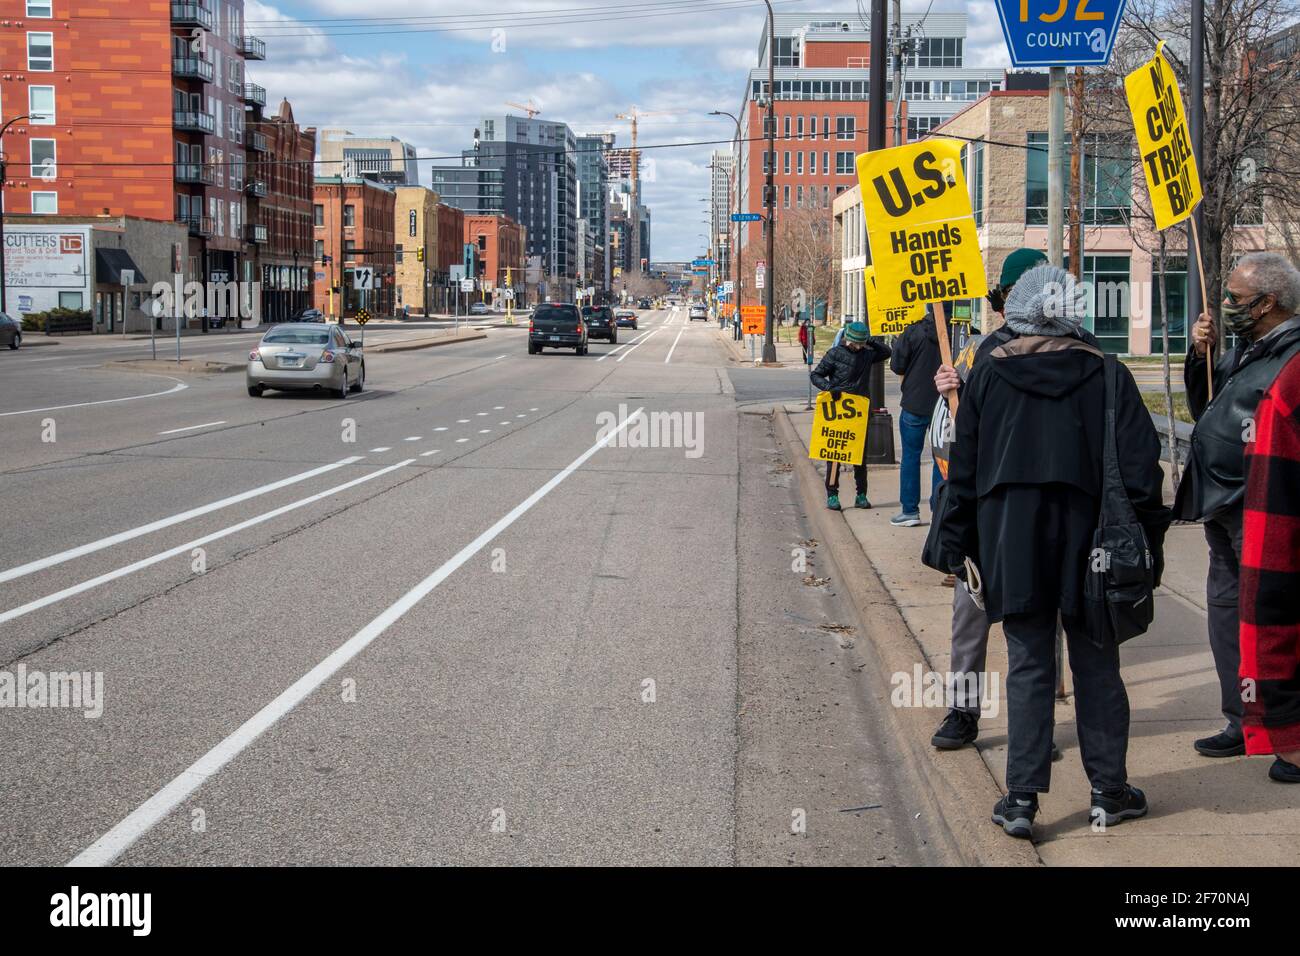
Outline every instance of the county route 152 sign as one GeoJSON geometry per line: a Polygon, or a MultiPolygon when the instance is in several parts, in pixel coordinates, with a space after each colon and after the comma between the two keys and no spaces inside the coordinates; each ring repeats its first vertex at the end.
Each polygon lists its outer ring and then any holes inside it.
{"type": "Polygon", "coordinates": [[[1013,67],[1071,66],[1102,66],[1109,62],[1112,48],[1125,6],[1125,0],[995,0],[1013,67]]]}

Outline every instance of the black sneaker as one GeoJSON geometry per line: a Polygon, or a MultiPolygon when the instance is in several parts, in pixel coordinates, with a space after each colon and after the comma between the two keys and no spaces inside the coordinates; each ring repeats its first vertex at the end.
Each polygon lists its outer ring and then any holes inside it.
{"type": "Polygon", "coordinates": [[[992,821],[1001,826],[1009,836],[1024,839],[1031,839],[1033,834],[1032,829],[1034,819],[1038,810],[1037,795],[1032,793],[1018,793],[1012,792],[1001,798],[993,810],[992,821]]]}
{"type": "Polygon", "coordinates": [[[1122,790],[1111,793],[1093,790],[1089,815],[1089,820],[1094,823],[1101,818],[1104,827],[1109,827],[1126,820],[1145,816],[1149,809],[1145,794],[1139,789],[1127,784],[1122,790]]]}
{"type": "Polygon", "coordinates": [[[1245,755],[1245,744],[1243,735],[1228,728],[1212,736],[1195,741],[1194,748],[1201,755],[1214,758],[1224,758],[1245,755]]]}
{"type": "Polygon", "coordinates": [[[1300,767],[1278,757],[1270,768],[1269,776],[1272,780],[1283,783],[1300,783],[1300,767]]]}
{"type": "Polygon", "coordinates": [[[978,715],[955,708],[949,710],[943,722],[933,736],[931,742],[935,748],[943,750],[956,750],[974,742],[978,736],[978,715]]]}
{"type": "Polygon", "coordinates": [[[1053,741],[1051,752],[1051,762],[1057,762],[1063,759],[1063,755],[1058,746],[1053,741]]]}

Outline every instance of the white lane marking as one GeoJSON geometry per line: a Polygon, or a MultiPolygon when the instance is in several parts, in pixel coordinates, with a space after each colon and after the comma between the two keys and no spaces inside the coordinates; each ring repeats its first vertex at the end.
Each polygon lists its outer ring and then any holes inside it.
{"type": "Polygon", "coordinates": [[[619,425],[415,586],[244,723],[68,863],[68,866],[103,866],[111,863],[225,766],[358,655],[431,592],[538,503],[643,413],[641,406],[619,425]]]}
{"type": "Polygon", "coordinates": [[[496,357],[493,361],[499,360],[508,357],[507,353],[496,357]]]}
{"type": "Polygon", "coordinates": [[[529,412],[535,412],[539,410],[538,408],[534,407],[529,409],[529,412]]]}
{"type": "Polygon", "coordinates": [[[412,442],[421,440],[422,436],[411,436],[404,439],[404,441],[408,442],[412,442]]]}
{"type": "Polygon", "coordinates": [[[225,498],[131,529],[22,565],[0,572],[0,583],[15,579],[174,525],[318,476],[347,465],[362,461],[364,456],[353,456],[225,498]]]}
{"type": "Polygon", "coordinates": [[[511,423],[508,421],[503,421],[498,423],[500,427],[501,426],[507,426],[511,423]]]}
{"type": "Polygon", "coordinates": [[[435,432],[444,432],[449,429],[445,426],[441,426],[434,429],[435,432]]]}
{"type": "Polygon", "coordinates": [[[370,453],[382,453],[391,450],[391,446],[382,446],[370,449],[370,453]]]}
{"type": "Polygon", "coordinates": [[[516,418],[525,418],[527,414],[521,413],[516,415],[516,418]]]}
{"type": "Polygon", "coordinates": [[[677,345],[685,330],[684,326],[678,333],[665,359],[665,364],[669,363],[677,345]]]}
{"type": "Polygon", "coordinates": [[[488,429],[484,428],[486,429],[481,429],[479,430],[479,434],[487,434],[491,432],[491,429],[488,429]]]}
{"type": "Polygon", "coordinates": [[[475,414],[478,417],[483,417],[487,416],[488,412],[480,412],[475,414]]]}
{"type": "MultiPolygon", "coordinates": [[[[639,335],[631,341],[618,346],[598,358],[597,362],[602,361],[633,345],[653,333],[653,330],[647,330],[639,335]]],[[[538,409],[530,409],[530,411],[535,411],[538,409]]]]}
{"type": "Polygon", "coordinates": [[[493,410],[504,410],[504,406],[494,406],[493,410]]]}
{"type": "Polygon", "coordinates": [[[469,439],[467,438],[458,438],[460,439],[456,439],[456,443],[464,443],[469,441],[469,439]]]}
{"type": "Polygon", "coordinates": [[[419,457],[429,457],[439,453],[439,450],[435,449],[421,453],[419,457]]]}
{"type": "Polygon", "coordinates": [[[462,419],[457,421],[458,424],[462,424],[469,423],[470,419],[462,419]]]}
{"type": "Polygon", "coordinates": [[[123,398],[96,401],[0,413],[0,417],[7,417],[19,415],[94,406],[124,402],[134,400],[165,396],[188,388],[189,386],[178,381],[172,388],[159,392],[130,396],[123,398]]]}
{"type": "Polygon", "coordinates": [[[205,428],[213,427],[227,423],[225,420],[213,422],[158,432],[157,435],[168,435],[205,428]]]}
{"type": "Polygon", "coordinates": [[[9,621],[158,563],[167,559],[277,517],[413,463],[414,459],[409,459],[373,472],[246,520],[103,574],[1,613],[0,624],[9,621]]]}
{"type": "Polygon", "coordinates": [[[661,329],[655,329],[644,338],[636,343],[626,352],[625,351],[616,361],[621,362],[626,358],[650,337],[657,333],[661,329]]]}

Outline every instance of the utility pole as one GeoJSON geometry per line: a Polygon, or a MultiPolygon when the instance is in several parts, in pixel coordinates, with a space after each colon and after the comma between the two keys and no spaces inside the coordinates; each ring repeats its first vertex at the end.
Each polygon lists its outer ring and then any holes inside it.
{"type": "MultiPolygon", "coordinates": [[[[1203,150],[1205,109],[1204,54],[1204,0],[1191,0],[1190,25],[1189,89],[1188,94],[1190,113],[1188,119],[1192,150],[1198,170],[1205,170],[1203,150]]],[[[1199,260],[1195,253],[1196,239],[1203,233],[1204,215],[1204,202],[1197,206],[1187,224],[1187,323],[1188,329],[1210,305],[1202,300],[1199,260]]],[[[1222,327],[1218,329],[1222,342],[1222,327]]]]}
{"type": "MultiPolygon", "coordinates": [[[[872,0],[870,26],[871,35],[868,92],[868,150],[874,151],[885,148],[886,66],[888,28],[885,0],[872,0]]],[[[872,363],[869,382],[869,421],[865,462],[873,464],[893,464],[895,460],[892,419],[885,407],[884,363],[872,363]]]]}
{"type": "Polygon", "coordinates": [[[773,9],[770,0],[765,0],[768,12],[768,33],[767,52],[769,64],[766,121],[766,145],[768,156],[764,202],[769,210],[767,217],[766,244],[767,271],[764,293],[766,317],[762,359],[764,363],[776,363],[776,352],[774,338],[774,303],[775,277],[774,244],[776,223],[775,168],[775,134],[776,130],[774,64],[775,25],[773,9]]]}
{"type": "Polygon", "coordinates": [[[1077,281],[1081,281],[1083,274],[1084,238],[1083,231],[1084,207],[1085,199],[1083,185],[1083,124],[1082,111],[1084,91],[1084,68],[1076,65],[1073,78],[1072,148],[1070,160],[1069,241],[1070,270],[1077,281]]]}
{"type": "Polygon", "coordinates": [[[891,0],[891,10],[893,21],[893,34],[894,40],[892,45],[893,63],[893,133],[892,146],[902,145],[901,110],[903,95],[903,56],[904,50],[901,15],[901,0],[891,0]]]}
{"type": "Polygon", "coordinates": [[[1049,71],[1048,191],[1047,256],[1052,265],[1060,267],[1064,260],[1064,214],[1065,200],[1063,168],[1063,153],[1066,83],[1066,68],[1062,66],[1050,66],[1049,71]]]}

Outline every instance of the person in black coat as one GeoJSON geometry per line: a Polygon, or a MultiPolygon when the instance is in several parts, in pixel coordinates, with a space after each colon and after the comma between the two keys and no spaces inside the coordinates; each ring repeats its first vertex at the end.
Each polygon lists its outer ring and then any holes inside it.
{"type": "MultiPolygon", "coordinates": [[[[871,368],[875,363],[889,360],[890,347],[873,339],[865,323],[853,322],[844,328],[843,343],[829,348],[810,375],[811,382],[820,391],[830,392],[833,400],[838,402],[843,392],[868,397],[871,368]]],[[[825,482],[830,510],[840,510],[838,491],[839,464],[827,461],[825,482]]],[[[854,505],[859,508],[872,508],[867,496],[867,473],[865,463],[853,466],[857,495],[854,505]]]]}
{"type": "MultiPolygon", "coordinates": [[[[921,524],[919,509],[921,486],[921,457],[938,393],[934,383],[934,376],[941,364],[936,323],[932,309],[928,306],[924,317],[909,325],[894,343],[890,363],[891,370],[902,377],[899,429],[902,446],[902,458],[900,468],[900,512],[890,520],[892,525],[912,528],[921,524]]],[[[942,479],[938,464],[932,466],[930,507],[933,514],[937,491],[942,479]]]]}
{"type": "MultiPolygon", "coordinates": [[[[995,347],[973,367],[956,421],[956,448],[949,472],[949,498],[941,536],[944,561],[969,579],[979,574],[989,621],[1002,621],[1008,646],[1008,721],[1007,794],[995,807],[993,819],[1010,835],[1029,838],[1040,794],[1049,790],[1054,713],[1056,623],[1059,613],[1066,632],[1075,688],[1077,727],[1085,770],[1092,787],[1091,819],[1100,817],[1109,825],[1147,813],[1146,796],[1128,783],[1126,761],[1130,714],[1116,644],[1094,642],[1083,622],[1083,586],[1100,510],[1103,450],[1104,375],[1102,351],[1072,334],[1084,314],[1084,290],[1063,270],[1046,264],[1024,274],[1006,299],[1006,323],[1018,336],[995,347]]],[[[1118,453],[1123,482],[1152,549],[1157,585],[1163,565],[1163,539],[1171,517],[1162,500],[1163,476],[1158,437],[1130,371],[1120,365],[1116,414],[1118,453]]]]}

